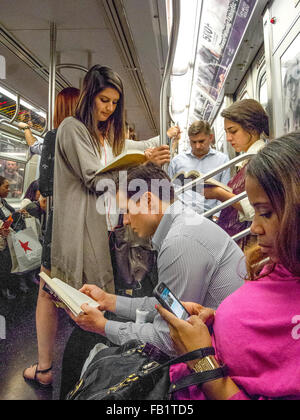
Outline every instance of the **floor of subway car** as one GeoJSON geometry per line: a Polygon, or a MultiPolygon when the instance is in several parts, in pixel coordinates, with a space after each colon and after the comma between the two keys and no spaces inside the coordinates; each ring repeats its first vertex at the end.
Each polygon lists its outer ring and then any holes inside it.
{"type": "Polygon", "coordinates": [[[55,353],[55,360],[53,366],[53,387],[47,390],[37,389],[31,386],[24,381],[22,374],[24,369],[37,361],[37,344],[35,322],[35,312],[38,290],[38,285],[33,283],[29,285],[29,289],[26,294],[19,292],[15,300],[7,300],[0,296],[0,400],[59,400],[61,362],[63,351],[67,340],[72,330],[68,317],[63,310],[59,310],[59,328],[56,342],[55,353]]]}

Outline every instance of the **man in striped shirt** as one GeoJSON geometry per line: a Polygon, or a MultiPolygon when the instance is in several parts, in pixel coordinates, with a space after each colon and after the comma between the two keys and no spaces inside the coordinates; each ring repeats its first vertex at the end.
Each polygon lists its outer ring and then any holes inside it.
{"type": "MultiPolygon", "coordinates": [[[[223,300],[241,286],[246,272],[243,253],[233,240],[220,228],[214,223],[199,215],[176,199],[173,187],[168,176],[162,169],[151,163],[128,169],[126,187],[120,185],[118,195],[121,208],[125,210],[124,221],[141,237],[152,237],[153,246],[158,251],[158,282],[164,282],[181,301],[191,301],[216,309],[223,300]]],[[[106,336],[111,342],[120,345],[132,339],[137,339],[152,343],[170,355],[176,355],[169,332],[168,326],[155,309],[157,301],[154,297],[130,298],[109,294],[92,285],[85,285],[81,290],[99,302],[100,309],[112,312],[121,317],[128,319],[128,322],[108,321],[98,309],[83,305],[85,314],[74,319],[81,328],[106,336]],[[135,323],[137,309],[148,312],[147,323],[135,323]]]]}

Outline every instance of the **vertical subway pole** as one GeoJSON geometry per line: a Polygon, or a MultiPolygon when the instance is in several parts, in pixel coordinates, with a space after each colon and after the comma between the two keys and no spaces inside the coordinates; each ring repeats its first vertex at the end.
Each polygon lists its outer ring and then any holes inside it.
{"type": "Polygon", "coordinates": [[[169,113],[168,108],[168,98],[167,98],[170,81],[175,54],[178,35],[180,19],[180,0],[172,0],[172,27],[170,37],[170,42],[162,83],[160,97],[160,144],[167,144],[167,136],[166,132],[168,128],[168,117],[169,113]]]}
{"type": "MultiPolygon", "coordinates": [[[[56,23],[52,22],[50,24],[50,49],[49,72],[49,82],[48,105],[48,129],[49,131],[53,129],[53,121],[55,101],[55,91],[56,69],[56,44],[57,32],[56,23]]],[[[49,212],[53,205],[52,201],[52,197],[47,197],[47,201],[46,220],[48,220],[49,212]]]]}
{"type": "Polygon", "coordinates": [[[54,113],[55,95],[55,86],[56,64],[56,38],[57,34],[56,23],[52,22],[50,24],[50,51],[49,74],[49,84],[48,107],[48,130],[53,130],[53,117],[54,113]]]}

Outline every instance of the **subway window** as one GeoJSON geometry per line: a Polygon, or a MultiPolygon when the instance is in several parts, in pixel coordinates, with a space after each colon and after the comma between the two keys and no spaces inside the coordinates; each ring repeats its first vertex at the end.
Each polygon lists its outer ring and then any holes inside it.
{"type": "Polygon", "coordinates": [[[267,82],[266,73],[264,72],[259,81],[259,101],[266,110],[267,108],[268,103],[268,99],[267,82]]]}
{"type": "Polygon", "coordinates": [[[9,193],[7,198],[20,199],[23,193],[24,185],[24,181],[25,163],[20,163],[13,160],[5,159],[0,159],[0,176],[1,176],[8,180],[9,184],[9,193]]]}

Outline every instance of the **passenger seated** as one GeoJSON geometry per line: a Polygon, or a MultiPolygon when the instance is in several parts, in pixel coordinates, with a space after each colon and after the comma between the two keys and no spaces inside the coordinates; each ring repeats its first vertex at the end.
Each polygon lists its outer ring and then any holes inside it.
{"type": "Polygon", "coordinates": [[[230,399],[234,400],[267,399],[300,399],[300,356],[299,352],[300,334],[300,317],[299,312],[300,290],[300,176],[299,168],[300,152],[300,132],[287,135],[270,143],[253,158],[248,165],[246,175],[246,190],[255,214],[251,227],[252,234],[257,236],[259,246],[249,254],[249,262],[253,256],[268,260],[262,270],[262,265],[249,265],[248,279],[251,280],[225,300],[216,311],[191,303],[184,304],[192,315],[188,321],[179,320],[159,305],[158,311],[169,324],[172,339],[180,354],[197,349],[213,346],[216,352],[214,367],[204,368],[206,360],[188,362],[189,366],[182,364],[171,367],[170,372],[171,381],[176,381],[181,377],[188,375],[193,368],[198,372],[215,369],[222,364],[227,364],[229,376],[204,383],[201,387],[193,386],[174,395],[178,399],[230,399]],[[213,334],[211,337],[206,322],[213,322],[213,334]]]}
{"type": "MultiPolygon", "coordinates": [[[[11,230],[1,227],[0,230],[0,290],[3,297],[10,300],[16,298],[17,285],[21,282],[18,276],[11,274],[12,262],[8,245],[7,244],[7,238],[11,230]]],[[[16,231],[23,229],[25,226],[21,214],[7,203],[6,199],[10,191],[10,185],[8,180],[4,177],[0,176],[0,221],[5,222],[11,216],[13,220],[11,227],[16,231]]]]}
{"type": "MultiPolygon", "coordinates": [[[[210,221],[200,216],[190,209],[182,205],[174,196],[174,190],[169,177],[161,168],[151,162],[128,170],[128,177],[126,185],[120,187],[118,194],[120,207],[129,213],[124,214],[124,221],[141,237],[152,237],[152,242],[158,253],[157,263],[158,269],[158,282],[164,282],[181,299],[188,300],[195,299],[199,303],[217,308],[224,299],[243,284],[242,277],[245,272],[243,253],[233,240],[220,228],[210,221]],[[134,197],[136,191],[130,191],[130,186],[139,179],[146,188],[140,192],[138,200],[135,204],[134,197]],[[162,182],[165,188],[160,191],[151,191],[151,182],[156,181],[162,182]]],[[[82,329],[100,334],[108,339],[112,343],[121,345],[132,339],[137,339],[154,344],[172,356],[175,352],[167,325],[155,311],[156,299],[152,297],[136,298],[121,297],[105,292],[96,286],[87,284],[80,290],[98,301],[101,310],[111,312],[125,319],[125,323],[106,319],[100,310],[91,308],[87,305],[82,306],[85,314],[73,319],[82,329]],[[135,323],[137,309],[149,312],[146,324],[135,323]]]]}
{"type": "MultiPolygon", "coordinates": [[[[141,237],[152,237],[153,246],[157,250],[158,282],[165,282],[177,296],[184,299],[196,298],[199,303],[217,308],[224,299],[243,284],[240,275],[243,270],[243,255],[239,248],[224,231],[208,220],[196,214],[193,210],[185,208],[183,204],[175,200],[173,187],[167,174],[159,166],[149,163],[128,170],[127,191],[123,190],[121,185],[118,195],[122,209],[128,212],[124,217],[124,221],[141,237]],[[136,191],[130,191],[130,182],[141,181],[147,190],[140,190],[139,200],[135,202],[137,195],[136,191]],[[164,186],[160,191],[151,191],[151,186],[154,180],[165,181],[164,186]]],[[[149,311],[147,327],[133,322],[121,323],[106,320],[101,311],[89,307],[85,307],[86,314],[73,320],[84,329],[104,335],[113,343],[120,345],[133,338],[138,338],[144,342],[151,342],[170,354],[174,354],[174,349],[164,322],[155,314],[154,307],[156,300],[150,297],[131,299],[107,293],[93,285],[84,285],[81,290],[98,301],[102,310],[112,312],[131,321],[135,321],[136,309],[149,311]]]]}
{"type": "Polygon", "coordinates": [[[21,203],[20,208],[23,209],[29,204],[33,202],[38,201],[40,196],[39,185],[37,180],[34,180],[29,186],[27,190],[21,203]]]}

